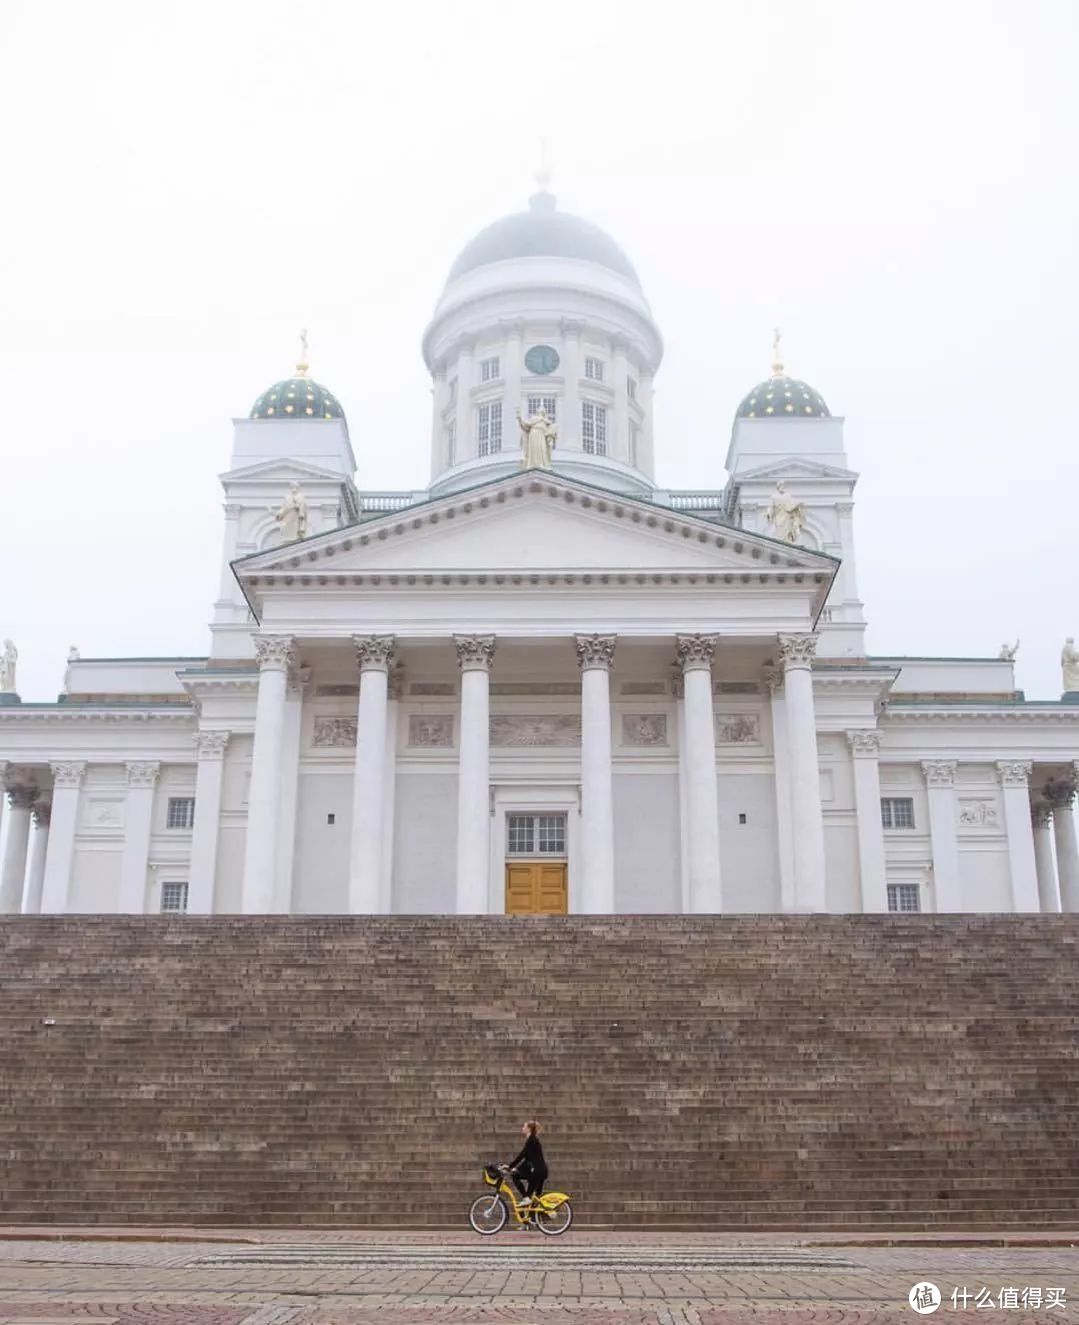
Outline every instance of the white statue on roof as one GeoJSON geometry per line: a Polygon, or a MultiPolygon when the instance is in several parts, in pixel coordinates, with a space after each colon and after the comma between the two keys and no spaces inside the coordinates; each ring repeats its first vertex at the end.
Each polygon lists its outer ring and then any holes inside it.
{"type": "Polygon", "coordinates": [[[0,657],[0,693],[14,693],[16,689],[16,679],[17,649],[11,639],[5,639],[3,653],[0,657]]]}
{"type": "Polygon", "coordinates": [[[1001,645],[998,660],[1014,661],[1017,655],[1020,642],[1018,638],[1012,646],[1005,643],[1001,645]]]}
{"type": "Polygon", "coordinates": [[[1062,650],[1061,659],[1063,692],[1079,692],[1079,651],[1075,646],[1074,637],[1067,637],[1062,650]]]}
{"type": "Polygon", "coordinates": [[[528,421],[523,420],[518,409],[517,418],[522,437],[522,456],[520,464],[521,469],[537,468],[551,469],[551,452],[556,443],[557,430],[542,407],[539,412],[528,421]]]}
{"type": "Polygon", "coordinates": [[[306,500],[303,495],[298,482],[293,481],[284,501],[280,507],[270,509],[278,525],[283,543],[296,541],[306,536],[308,515],[306,500]]]}
{"type": "Polygon", "coordinates": [[[773,527],[775,537],[783,541],[793,544],[798,542],[805,524],[805,504],[788,493],[785,481],[780,480],[777,484],[764,516],[773,527]]]}

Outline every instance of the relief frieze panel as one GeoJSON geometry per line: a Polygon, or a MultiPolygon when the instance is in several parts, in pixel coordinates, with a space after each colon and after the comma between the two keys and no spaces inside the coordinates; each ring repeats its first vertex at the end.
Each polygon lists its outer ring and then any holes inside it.
{"type": "Polygon", "coordinates": [[[551,748],[580,746],[581,740],[581,715],[492,715],[490,719],[490,743],[492,747],[503,748],[514,747],[551,748]]]}

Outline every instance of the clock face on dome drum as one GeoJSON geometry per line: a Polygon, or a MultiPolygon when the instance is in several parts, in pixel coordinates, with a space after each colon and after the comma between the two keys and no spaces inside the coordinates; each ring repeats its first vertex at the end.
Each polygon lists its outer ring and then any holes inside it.
{"type": "Polygon", "coordinates": [[[552,373],[558,368],[560,361],[559,355],[553,347],[546,345],[538,345],[530,348],[525,355],[525,366],[530,373],[538,375],[544,375],[552,373]]]}

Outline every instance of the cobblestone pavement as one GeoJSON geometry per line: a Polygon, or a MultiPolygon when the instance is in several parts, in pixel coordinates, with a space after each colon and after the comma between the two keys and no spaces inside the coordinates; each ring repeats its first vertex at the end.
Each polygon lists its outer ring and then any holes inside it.
{"type": "Polygon", "coordinates": [[[1079,1248],[1072,1246],[950,1246],[937,1239],[918,1246],[814,1245],[808,1240],[595,1234],[548,1242],[536,1234],[504,1234],[489,1241],[443,1234],[414,1238],[389,1234],[269,1237],[247,1232],[241,1241],[120,1241],[0,1240],[0,1325],[234,1325],[578,1325],[732,1325],[736,1322],[878,1324],[919,1319],[907,1302],[913,1284],[928,1280],[938,1286],[944,1299],[935,1319],[1026,1322],[1079,1321],[1079,1248]]]}

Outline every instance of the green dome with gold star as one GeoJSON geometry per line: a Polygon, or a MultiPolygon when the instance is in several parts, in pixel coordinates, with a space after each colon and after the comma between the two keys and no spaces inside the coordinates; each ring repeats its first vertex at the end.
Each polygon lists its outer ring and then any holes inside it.
{"type": "Polygon", "coordinates": [[[251,419],[345,419],[342,407],[331,391],[308,376],[307,339],[305,331],[301,336],[302,354],[296,366],[296,375],[276,383],[263,392],[255,402],[250,412],[251,419]]]}
{"type": "Polygon", "coordinates": [[[774,333],[772,375],[752,389],[743,399],[737,410],[736,418],[829,418],[830,412],[821,394],[803,381],[789,377],[780,358],[779,347],[781,336],[778,330],[774,333]]]}

